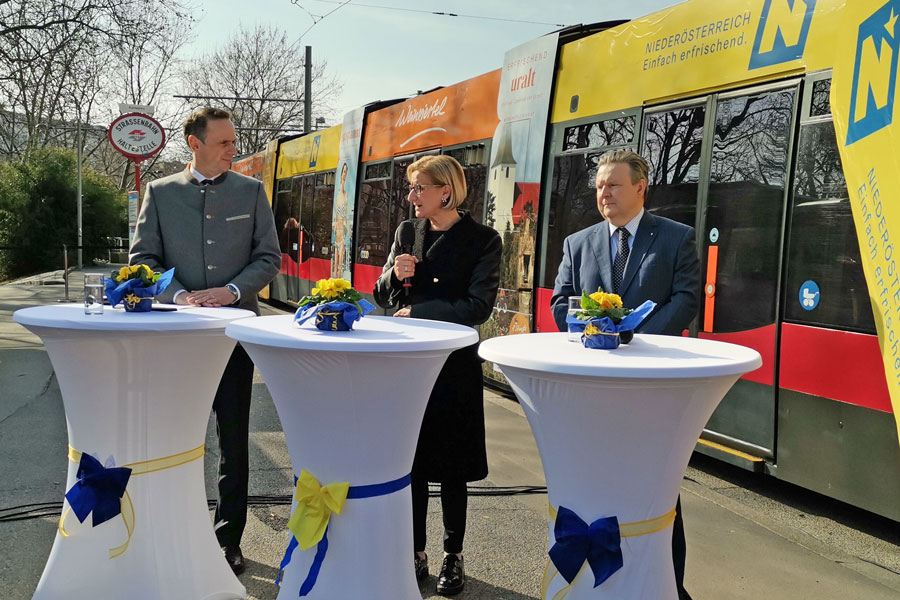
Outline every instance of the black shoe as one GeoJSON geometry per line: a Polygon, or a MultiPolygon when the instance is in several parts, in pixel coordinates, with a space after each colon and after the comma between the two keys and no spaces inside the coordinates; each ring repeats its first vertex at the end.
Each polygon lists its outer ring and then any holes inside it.
{"type": "Polygon", "coordinates": [[[423,558],[419,558],[419,554],[414,552],[414,567],[416,580],[420,582],[424,581],[429,576],[427,555],[423,558]]]}
{"type": "Polygon", "coordinates": [[[236,545],[226,546],[222,548],[225,558],[235,575],[239,575],[245,570],[246,566],[240,547],[236,545]]]}
{"type": "Polygon", "coordinates": [[[463,559],[455,554],[448,554],[444,558],[438,579],[436,588],[438,593],[447,596],[459,594],[463,589],[465,584],[465,576],[463,563],[463,559]]]}

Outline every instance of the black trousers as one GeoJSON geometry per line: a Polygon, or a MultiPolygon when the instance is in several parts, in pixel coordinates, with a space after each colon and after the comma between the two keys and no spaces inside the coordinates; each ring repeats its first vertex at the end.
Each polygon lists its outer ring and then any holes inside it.
{"type": "MultiPolygon", "coordinates": [[[[463,480],[450,482],[441,482],[441,501],[444,530],[443,550],[447,553],[461,553],[463,549],[463,542],[465,533],[467,505],[467,483],[463,480]]],[[[411,481],[411,487],[413,510],[414,551],[421,552],[425,550],[426,544],[426,521],[429,489],[427,479],[413,475],[411,481]]]]}
{"type": "Polygon", "coordinates": [[[232,354],[221,379],[213,404],[220,455],[218,470],[218,495],[215,514],[215,530],[220,547],[239,545],[246,522],[249,467],[248,449],[250,404],[252,391],[252,380],[254,364],[239,343],[232,354]]]}
{"type": "Polygon", "coordinates": [[[679,494],[676,506],[676,513],[675,520],[673,524],[672,543],[672,548],[673,562],[677,588],[680,600],[690,600],[690,596],[684,588],[684,580],[686,556],[686,546],[683,521],[682,516],[682,511],[679,494]]]}

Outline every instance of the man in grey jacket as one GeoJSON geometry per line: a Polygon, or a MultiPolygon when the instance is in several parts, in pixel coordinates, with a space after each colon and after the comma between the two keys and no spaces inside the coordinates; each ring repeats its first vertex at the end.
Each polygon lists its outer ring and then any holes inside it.
{"type": "MultiPolygon", "coordinates": [[[[130,257],[130,264],[146,264],[155,270],[175,269],[175,278],[159,299],[163,302],[208,307],[234,306],[260,313],[256,295],[279,272],[281,256],[272,212],[262,183],[229,170],[236,153],[236,136],[230,113],[221,109],[203,108],[190,115],[184,123],[184,137],[193,154],[193,160],[184,171],[148,184],[138,221],[130,257]]],[[[218,496],[215,519],[217,538],[233,571],[240,574],[245,567],[240,545],[247,510],[249,412],[252,387],[253,363],[242,347],[237,345],[226,367],[213,404],[220,449],[218,496]]]]}

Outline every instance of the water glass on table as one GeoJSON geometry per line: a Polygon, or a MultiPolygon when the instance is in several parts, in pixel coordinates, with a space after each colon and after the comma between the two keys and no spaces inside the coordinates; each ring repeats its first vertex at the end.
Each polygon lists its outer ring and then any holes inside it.
{"type": "Polygon", "coordinates": [[[104,276],[100,274],[85,273],[84,278],[84,311],[86,315],[95,315],[103,313],[104,276]]]}
{"type": "MultiPolygon", "coordinates": [[[[567,316],[572,317],[583,312],[581,305],[581,296],[570,296],[568,299],[568,309],[567,316]]],[[[573,331],[573,325],[568,323],[568,341],[581,343],[584,326],[576,327],[573,331]]]]}

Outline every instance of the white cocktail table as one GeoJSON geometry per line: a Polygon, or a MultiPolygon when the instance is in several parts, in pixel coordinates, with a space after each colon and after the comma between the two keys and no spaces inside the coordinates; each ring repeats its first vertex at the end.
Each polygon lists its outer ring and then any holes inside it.
{"type": "Polygon", "coordinates": [[[591,350],[567,340],[567,333],[541,333],[494,338],[481,343],[479,355],[495,364],[507,378],[520,401],[536,439],[547,481],[550,509],[550,549],[564,556],[569,568],[560,573],[556,561],[549,563],[542,588],[542,598],[553,599],[567,587],[566,600],[600,599],[617,600],[673,600],[677,598],[671,552],[671,528],[680,482],[700,433],[718,403],[740,375],[762,366],[759,354],[745,347],[700,339],[637,334],[632,342],[615,350],[591,350]],[[622,565],[595,588],[595,571],[577,547],[601,548],[610,538],[599,532],[585,538],[572,514],[598,532],[609,527],[616,516],[622,565]],[[556,524],[563,512],[568,530],[580,532],[556,546],[556,524]]]}
{"type": "MultiPolygon", "coordinates": [[[[273,397],[284,430],[295,477],[306,471],[322,486],[335,483],[349,483],[350,491],[341,514],[331,514],[326,534],[327,550],[321,542],[305,550],[293,548],[283,574],[279,599],[296,599],[302,588],[310,600],[364,599],[369,600],[421,600],[412,565],[413,549],[411,499],[408,481],[422,420],[432,387],[449,353],[478,342],[478,334],[471,327],[418,319],[367,316],[356,323],[351,332],[322,332],[307,324],[296,328],[290,316],[271,316],[230,324],[225,333],[241,342],[259,369],[273,397]]],[[[292,512],[299,506],[295,497],[292,512]]]]}
{"type": "Polygon", "coordinates": [[[122,501],[122,513],[92,528],[93,513],[81,523],[65,501],[58,534],[33,598],[37,600],[68,600],[72,598],[148,600],[228,600],[247,597],[245,589],[231,571],[217,543],[207,507],[203,462],[204,442],[211,406],[223,371],[236,342],[224,335],[228,322],[255,316],[249,310],[180,307],[176,312],[129,313],[105,306],[103,315],[85,315],[81,304],[25,308],[14,313],[14,320],[42,338],[57,377],[64,402],[70,447],[66,490],[75,485],[82,452],[90,454],[103,466],[133,468],[122,501]]]}

